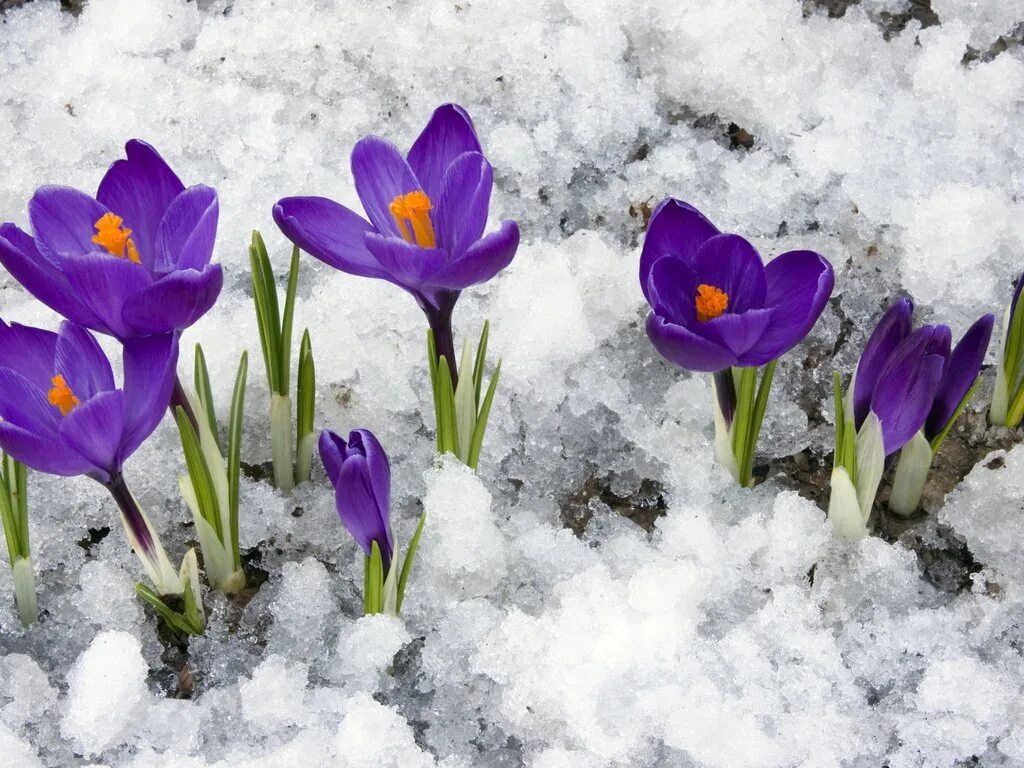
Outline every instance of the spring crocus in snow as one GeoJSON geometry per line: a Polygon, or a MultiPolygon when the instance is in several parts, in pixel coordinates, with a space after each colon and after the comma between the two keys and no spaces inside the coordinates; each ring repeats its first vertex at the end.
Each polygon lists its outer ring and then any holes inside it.
{"type": "Polygon", "coordinates": [[[996,382],[989,414],[989,418],[992,423],[1012,427],[1018,426],[1024,418],[1024,312],[1019,310],[1021,293],[1024,288],[1024,273],[1016,283],[1011,301],[1005,311],[1003,319],[1001,345],[997,363],[996,382]]]}
{"type": "Polygon", "coordinates": [[[29,292],[70,321],[124,341],[134,337],[180,331],[196,322],[215,302],[222,287],[222,267],[210,263],[217,228],[218,208],[216,191],[201,184],[186,188],[153,147],[136,139],[126,144],[126,158],[115,161],[102,179],[95,197],[67,186],[45,186],[38,189],[27,205],[32,235],[7,222],[0,226],[0,261],[29,292]]]}
{"type": "Polygon", "coordinates": [[[838,373],[835,378],[835,400],[837,415],[836,456],[833,473],[829,515],[838,532],[851,537],[863,536],[887,457],[901,451],[890,499],[890,510],[905,515],[916,510],[932,459],[973,393],[991,334],[994,316],[985,314],[965,334],[955,348],[951,349],[951,333],[946,325],[928,325],[912,331],[913,303],[908,299],[900,299],[884,314],[867,342],[844,401],[839,392],[838,373]]]}
{"type": "Polygon", "coordinates": [[[322,430],[319,442],[319,451],[325,470],[335,490],[336,507],[341,521],[366,555],[364,605],[367,614],[385,612],[397,615],[401,608],[406,581],[410,571],[424,520],[422,516],[399,574],[398,559],[390,522],[390,465],[386,453],[373,433],[364,428],[351,431],[347,441],[330,430],[322,430]]]}
{"type": "Polygon", "coordinates": [[[751,483],[753,453],[767,401],[775,361],[803,339],[813,327],[828,300],[835,282],[830,262],[811,250],[785,252],[765,265],[756,249],[740,235],[721,233],[700,211],[684,202],[670,198],[661,203],[652,216],[641,253],[640,285],[652,309],[647,321],[647,333],[656,349],[668,360],[687,370],[712,373],[716,396],[716,454],[744,486],[751,483]],[[767,366],[760,387],[756,387],[758,366],[767,366]]]}
{"type": "Polygon", "coordinates": [[[462,396],[459,426],[442,422],[442,414],[456,414],[455,404],[448,410],[442,400],[455,400],[460,380],[451,322],[453,310],[462,289],[488,281],[512,261],[519,243],[519,229],[514,221],[502,221],[494,232],[485,233],[494,176],[467,112],[455,104],[439,106],[405,158],[395,145],[374,135],[363,138],[355,145],[351,158],[352,180],[367,217],[324,197],[287,197],[275,204],[272,215],[283,233],[296,245],[331,266],[350,274],[387,280],[411,293],[425,313],[432,333],[432,373],[443,356],[452,394],[435,378],[435,402],[438,413],[438,446],[467,460],[476,425],[481,422],[478,380],[483,368],[474,369],[473,382],[466,376],[466,392],[475,391],[475,397],[462,396]],[[455,445],[461,432],[463,445],[455,445]]]}
{"type": "Polygon", "coordinates": [[[157,589],[163,593],[181,593],[181,583],[150,523],[127,488],[122,473],[122,465],[154,430],[165,411],[174,381],[178,347],[175,333],[131,339],[124,344],[124,385],[116,387],[110,363],[92,335],[82,327],[66,320],[57,333],[16,324],[0,326],[0,446],[13,458],[38,471],[63,476],[87,475],[104,485],[117,501],[130,542],[157,589]]]}

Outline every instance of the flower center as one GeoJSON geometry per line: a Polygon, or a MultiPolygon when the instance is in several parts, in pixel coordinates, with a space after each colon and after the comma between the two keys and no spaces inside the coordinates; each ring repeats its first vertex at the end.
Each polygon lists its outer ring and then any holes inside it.
{"type": "Polygon", "coordinates": [[[697,295],[694,301],[699,322],[706,322],[723,314],[728,309],[728,295],[718,288],[707,284],[700,284],[697,289],[697,295]]]}
{"type": "Polygon", "coordinates": [[[389,209],[395,220],[403,238],[407,242],[425,248],[432,248],[436,247],[435,233],[430,217],[432,202],[424,191],[415,191],[395,197],[389,205],[389,209]]]}
{"type": "Polygon", "coordinates": [[[69,385],[66,382],[63,376],[58,374],[51,378],[51,382],[53,386],[48,393],[48,400],[50,404],[56,407],[60,410],[62,416],[66,416],[75,407],[80,404],[79,398],[75,396],[69,385]]]}
{"type": "Polygon", "coordinates": [[[112,255],[118,258],[128,258],[132,263],[141,264],[137,249],[130,237],[132,230],[122,226],[123,219],[115,214],[108,212],[95,222],[94,227],[98,233],[92,237],[92,242],[102,247],[112,255]]]}

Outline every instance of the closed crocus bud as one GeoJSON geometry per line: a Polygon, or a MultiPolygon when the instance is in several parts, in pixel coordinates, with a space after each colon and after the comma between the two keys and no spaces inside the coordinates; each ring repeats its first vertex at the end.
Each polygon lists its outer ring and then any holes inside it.
{"type": "Polygon", "coordinates": [[[327,474],[335,489],[336,506],[341,521],[369,558],[373,542],[377,543],[381,553],[384,573],[388,574],[394,553],[394,545],[390,522],[390,465],[386,454],[376,437],[368,430],[359,429],[351,431],[347,441],[330,430],[322,431],[319,442],[319,452],[327,474]]]}

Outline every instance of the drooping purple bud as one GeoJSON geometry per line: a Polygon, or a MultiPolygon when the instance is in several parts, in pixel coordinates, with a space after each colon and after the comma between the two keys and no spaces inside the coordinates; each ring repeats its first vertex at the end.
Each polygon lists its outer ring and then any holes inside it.
{"type": "Polygon", "coordinates": [[[856,370],[853,395],[854,415],[856,426],[860,427],[867,415],[871,405],[872,397],[882,371],[893,352],[911,333],[913,302],[907,297],[893,303],[879,321],[865,346],[856,370]]]}
{"type": "Polygon", "coordinates": [[[978,376],[990,342],[995,318],[993,314],[986,314],[971,326],[952,351],[931,410],[925,425],[925,436],[930,441],[943,430],[956,411],[957,407],[974,384],[978,376]]]}

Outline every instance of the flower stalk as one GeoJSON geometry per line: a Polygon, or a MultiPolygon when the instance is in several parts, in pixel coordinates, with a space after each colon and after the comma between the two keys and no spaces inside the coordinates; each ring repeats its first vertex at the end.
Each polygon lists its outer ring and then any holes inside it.
{"type": "Polygon", "coordinates": [[[486,320],[475,352],[472,356],[468,342],[464,343],[460,363],[464,376],[458,378],[454,361],[449,366],[449,353],[441,355],[432,329],[427,332],[427,354],[435,409],[437,450],[439,454],[452,453],[473,470],[477,469],[490,412],[501,369],[501,362],[499,358],[485,393],[482,389],[490,324],[486,320]],[[467,370],[471,371],[471,375],[465,376],[467,370]]]}
{"type": "Polygon", "coordinates": [[[217,421],[210,393],[209,377],[201,347],[197,344],[195,357],[196,403],[195,412],[200,416],[197,431],[183,409],[178,407],[176,418],[188,473],[179,479],[180,492],[192,512],[209,582],[215,588],[229,595],[239,592],[246,584],[241,562],[238,535],[240,452],[247,371],[247,353],[242,354],[235,380],[228,424],[227,450],[225,459],[218,436],[217,421]]]}
{"type": "Polygon", "coordinates": [[[28,524],[27,497],[27,467],[5,453],[2,457],[2,470],[0,474],[0,520],[3,526],[12,574],[16,607],[23,626],[28,626],[39,620],[35,587],[35,577],[31,557],[28,524]]]}
{"type": "Polygon", "coordinates": [[[279,304],[273,271],[265,244],[259,232],[254,230],[250,247],[250,257],[254,303],[271,400],[270,409],[271,444],[275,486],[287,494],[295,485],[309,479],[312,453],[316,438],[312,427],[315,398],[315,368],[308,329],[304,332],[299,351],[296,396],[297,403],[295,436],[293,440],[290,380],[293,322],[300,253],[298,246],[293,247],[282,316],[279,304]]]}

